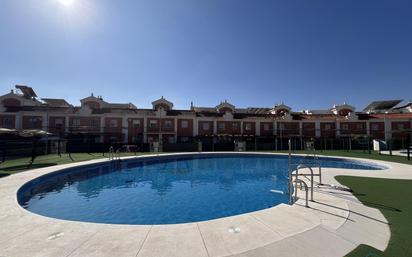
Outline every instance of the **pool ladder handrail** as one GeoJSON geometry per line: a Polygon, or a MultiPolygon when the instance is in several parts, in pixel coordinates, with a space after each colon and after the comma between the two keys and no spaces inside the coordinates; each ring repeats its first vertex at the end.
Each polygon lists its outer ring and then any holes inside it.
{"type": "MultiPolygon", "coordinates": [[[[323,185],[322,180],[322,171],[321,162],[319,161],[317,161],[318,174],[314,173],[314,175],[312,176],[319,177],[319,180],[318,185],[323,185]]],[[[301,162],[297,165],[303,165],[308,166],[307,164],[301,162]]],[[[316,156],[314,156],[314,159],[318,159],[318,157],[316,156]]],[[[312,167],[315,168],[315,166],[312,167]]]]}
{"type": "Polygon", "coordinates": [[[121,153],[119,148],[118,150],[117,148],[116,152],[116,156],[115,154],[116,160],[121,161],[121,158],[120,155],[121,157],[120,153],[121,153]]]}
{"type": "Polygon", "coordinates": [[[296,178],[292,181],[296,184],[294,192],[295,196],[295,201],[298,198],[297,193],[297,185],[299,182],[301,189],[303,185],[304,188],[305,190],[305,207],[309,208],[308,199],[308,186],[306,182],[300,179],[296,178]]]}
{"type": "Polygon", "coordinates": [[[321,163],[317,155],[316,156],[316,152],[314,155],[314,159],[316,159],[318,164],[318,168],[319,174],[318,173],[319,179],[319,185],[322,185],[322,172],[321,163]]]}
{"type": "Polygon", "coordinates": [[[109,149],[109,158],[108,156],[109,160],[113,160],[114,158],[114,150],[113,146],[110,146],[109,149]]]}
{"type": "MultiPolygon", "coordinates": [[[[300,176],[305,176],[306,178],[305,174],[299,174],[299,169],[308,168],[310,171],[310,179],[311,197],[311,201],[314,201],[313,197],[314,183],[314,178],[313,180],[314,174],[313,169],[309,166],[305,164],[299,164],[296,168],[295,173],[294,173],[291,175],[295,177],[295,182],[296,180],[300,180],[299,177],[300,176]]],[[[297,187],[297,183],[295,183],[295,187],[297,187]]]]}
{"type": "Polygon", "coordinates": [[[110,146],[109,151],[109,160],[119,160],[119,161],[121,160],[120,153],[120,149],[117,149],[115,152],[113,146],[110,146]]]}

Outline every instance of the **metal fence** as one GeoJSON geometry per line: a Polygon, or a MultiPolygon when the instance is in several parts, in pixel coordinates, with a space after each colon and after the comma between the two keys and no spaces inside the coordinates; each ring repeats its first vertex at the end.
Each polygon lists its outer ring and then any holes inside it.
{"type": "MultiPolygon", "coordinates": [[[[337,136],[309,137],[295,131],[285,130],[272,136],[234,135],[222,134],[191,137],[177,137],[173,134],[151,134],[156,140],[162,139],[160,150],[164,152],[188,152],[199,151],[199,142],[201,142],[201,151],[235,151],[237,142],[246,142],[246,151],[286,151],[288,147],[288,142],[290,138],[292,151],[315,149],[319,151],[340,150],[348,151],[359,150],[370,153],[374,150],[373,141],[375,136],[361,134],[356,131],[350,134],[345,131],[332,130],[332,134],[337,136]],[[174,142],[167,141],[171,136],[178,139],[174,142]]],[[[123,133],[115,132],[108,132],[108,128],[98,128],[77,130],[61,128],[51,128],[53,133],[29,136],[22,136],[20,132],[0,134],[0,160],[4,161],[22,157],[30,157],[34,158],[39,155],[47,154],[76,153],[108,153],[110,146],[119,151],[142,152],[148,152],[153,150],[152,143],[145,142],[150,135],[142,132],[127,136],[123,133]]],[[[394,137],[379,135],[381,150],[387,150],[391,155],[394,150],[404,149],[408,153],[411,146],[411,130],[390,131],[394,137]]]]}

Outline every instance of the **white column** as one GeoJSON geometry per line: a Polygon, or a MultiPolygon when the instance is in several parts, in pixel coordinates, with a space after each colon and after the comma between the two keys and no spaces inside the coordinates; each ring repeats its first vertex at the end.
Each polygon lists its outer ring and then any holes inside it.
{"type": "Polygon", "coordinates": [[[177,140],[178,125],[178,119],[176,118],[174,118],[174,132],[175,132],[174,137],[174,141],[176,144],[177,140]]]}
{"type": "MultiPolygon", "coordinates": [[[[105,121],[104,116],[103,116],[101,117],[100,118],[100,132],[103,133],[104,133],[105,121]]],[[[100,137],[100,142],[104,142],[104,138],[102,134],[100,137]]]]}
{"type": "Polygon", "coordinates": [[[367,136],[370,136],[370,121],[366,121],[366,132],[367,136]]]}
{"type": "Polygon", "coordinates": [[[277,121],[273,121],[272,123],[273,131],[273,135],[277,135],[278,127],[278,122],[277,121]]]}
{"type": "Polygon", "coordinates": [[[43,114],[41,115],[42,119],[42,130],[47,131],[48,131],[48,118],[49,118],[47,114],[43,114]]]}
{"type": "Polygon", "coordinates": [[[128,143],[128,118],[129,117],[126,116],[122,117],[122,131],[124,134],[124,143],[128,143]]]}
{"type": "Polygon", "coordinates": [[[240,121],[240,133],[242,136],[244,131],[242,130],[244,130],[243,127],[243,121],[240,121]]]}
{"type": "Polygon", "coordinates": [[[320,137],[321,135],[320,127],[320,123],[321,122],[317,121],[315,123],[315,137],[320,137]]]}
{"type": "Polygon", "coordinates": [[[336,124],[336,135],[335,133],[336,137],[340,137],[341,133],[340,128],[340,124],[341,126],[340,122],[337,121],[336,124]]]}
{"type": "Polygon", "coordinates": [[[302,137],[303,135],[303,124],[300,120],[299,125],[299,136],[302,137]]]}
{"type": "Polygon", "coordinates": [[[217,120],[213,120],[213,134],[217,134],[217,120]]]}
{"type": "Polygon", "coordinates": [[[147,125],[148,127],[147,117],[145,114],[143,117],[143,125],[142,123],[143,129],[143,142],[145,143],[149,142],[147,140],[147,125]]]}
{"type": "Polygon", "coordinates": [[[260,136],[260,121],[256,121],[255,124],[255,134],[256,136],[260,136]]]}
{"type": "Polygon", "coordinates": [[[193,130],[192,132],[194,137],[198,136],[198,130],[199,132],[198,125],[198,120],[195,118],[191,119],[193,120],[193,130]]]}
{"type": "Polygon", "coordinates": [[[384,126],[385,136],[385,140],[391,139],[392,137],[392,133],[391,120],[389,120],[385,118],[384,121],[384,126]]]}
{"type": "Polygon", "coordinates": [[[69,125],[69,119],[70,117],[69,116],[65,116],[65,120],[64,125],[65,126],[64,130],[66,133],[69,132],[69,127],[70,123],[69,125]]]}
{"type": "Polygon", "coordinates": [[[20,113],[16,113],[15,118],[15,129],[22,129],[22,115],[20,113]]]}

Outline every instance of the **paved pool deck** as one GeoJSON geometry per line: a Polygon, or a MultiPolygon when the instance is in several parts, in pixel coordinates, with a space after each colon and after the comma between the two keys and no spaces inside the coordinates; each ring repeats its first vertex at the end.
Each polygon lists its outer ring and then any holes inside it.
{"type": "MultiPolygon", "coordinates": [[[[339,185],[334,178],[337,175],[346,175],[400,179],[412,179],[412,166],[408,165],[364,159],[357,159],[387,166],[386,170],[356,170],[323,168],[322,179],[325,186],[315,187],[314,202],[309,202],[310,209],[305,207],[304,192],[299,191],[299,199],[293,206],[281,204],[271,208],[249,213],[207,221],[172,225],[123,225],[101,224],[61,220],[42,216],[27,211],[18,204],[16,196],[17,190],[25,183],[42,175],[65,168],[108,161],[106,158],[79,163],[62,165],[28,171],[16,174],[0,179],[0,257],[7,257],[87,257],[101,256],[114,257],[218,257],[222,256],[257,257],[276,256],[280,257],[323,256],[343,256],[361,244],[366,244],[383,251],[387,247],[390,237],[390,229],[386,219],[379,210],[365,206],[349,192],[336,189],[327,185],[339,185]]],[[[143,158],[147,156],[124,158],[143,158]]]]}

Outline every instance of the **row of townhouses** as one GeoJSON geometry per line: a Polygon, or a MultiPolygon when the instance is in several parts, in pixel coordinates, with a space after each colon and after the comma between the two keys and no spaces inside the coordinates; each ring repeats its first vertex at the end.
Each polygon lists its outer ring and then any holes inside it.
{"type": "Polygon", "coordinates": [[[284,103],[276,105],[271,108],[238,108],[226,100],[214,107],[198,107],[191,104],[190,108],[185,110],[178,110],[173,108],[173,103],[163,97],[152,102],[152,109],[137,108],[133,103],[109,103],[100,96],[91,95],[81,100],[81,106],[73,106],[63,99],[39,98],[31,87],[21,85],[17,85],[15,90],[0,96],[0,127],[19,130],[32,129],[45,130],[57,135],[75,135],[93,137],[94,142],[105,142],[118,141],[128,144],[148,143],[160,140],[167,143],[182,142],[187,142],[195,138],[199,139],[216,138],[221,139],[237,137],[277,138],[323,138],[364,137],[386,140],[393,138],[402,138],[408,135],[412,126],[412,103],[401,104],[401,100],[378,101],[370,103],[363,111],[356,111],[354,107],[345,103],[336,105],[326,110],[314,110],[294,111],[284,103]]]}

